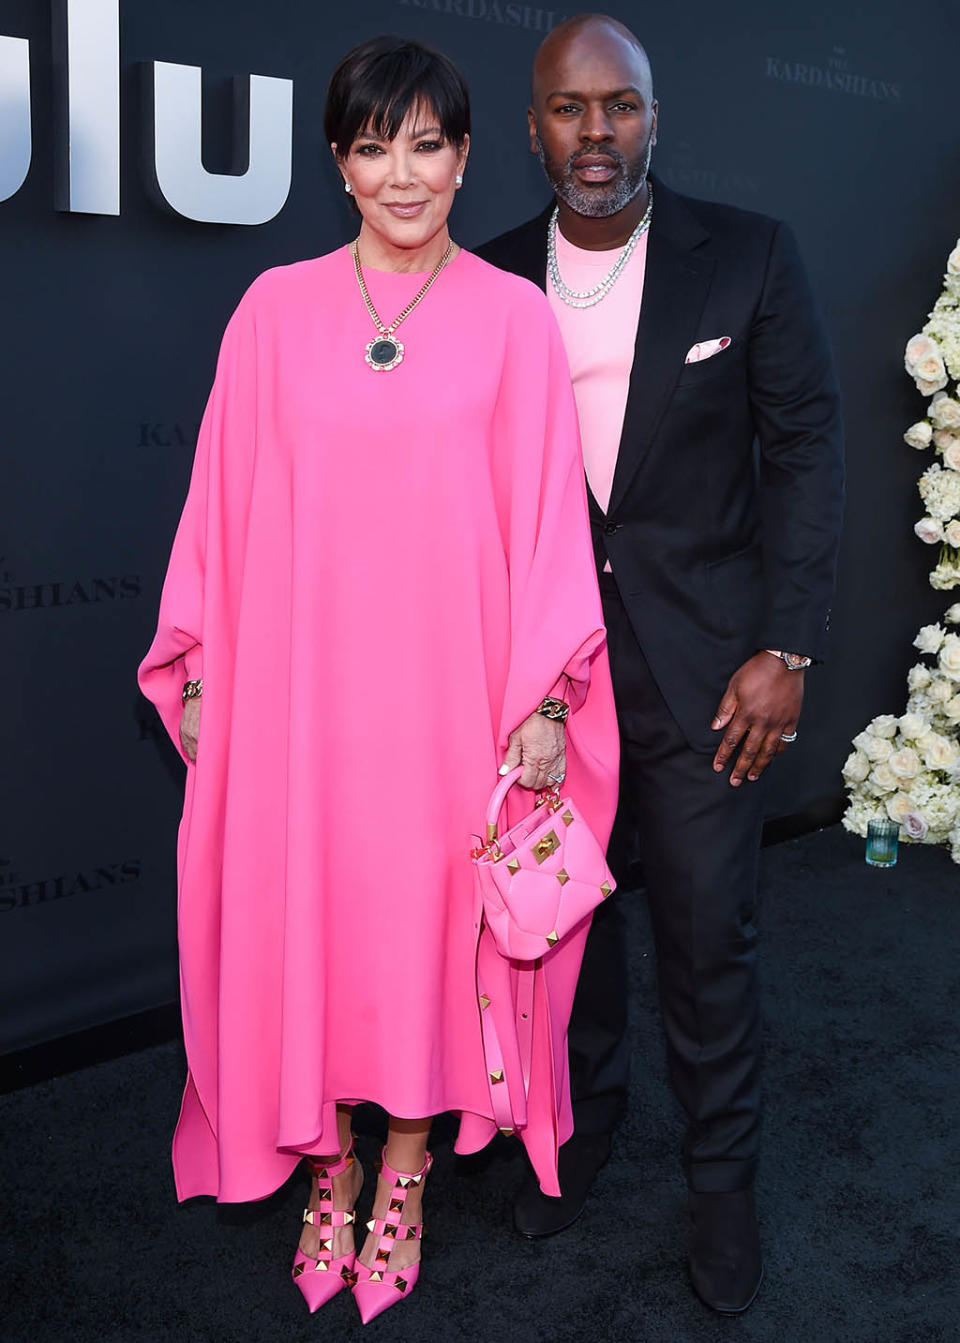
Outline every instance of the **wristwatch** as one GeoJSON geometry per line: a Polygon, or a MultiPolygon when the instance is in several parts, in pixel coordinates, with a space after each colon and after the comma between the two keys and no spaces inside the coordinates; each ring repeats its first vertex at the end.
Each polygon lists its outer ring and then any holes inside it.
{"type": "Polygon", "coordinates": [[[804,655],[771,649],[765,649],[765,651],[781,660],[790,671],[797,671],[805,669],[812,665],[812,658],[804,655]]]}

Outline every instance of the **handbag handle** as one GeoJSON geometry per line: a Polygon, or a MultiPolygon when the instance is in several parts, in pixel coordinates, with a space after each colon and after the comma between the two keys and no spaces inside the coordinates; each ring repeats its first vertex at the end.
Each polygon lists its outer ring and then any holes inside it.
{"type": "Polygon", "coordinates": [[[486,818],[486,836],[488,844],[492,843],[498,838],[498,823],[501,810],[509,789],[519,780],[523,772],[523,766],[517,766],[500,780],[492,793],[488,806],[486,818]]]}
{"type": "MultiPolygon", "coordinates": [[[[488,806],[486,820],[487,844],[495,844],[498,837],[499,816],[507,794],[512,786],[518,781],[523,772],[523,765],[516,767],[500,780],[492,794],[488,806]]],[[[552,804],[551,809],[555,809],[559,804],[559,792],[555,787],[542,793],[536,804],[537,808],[549,800],[552,804]]]]}

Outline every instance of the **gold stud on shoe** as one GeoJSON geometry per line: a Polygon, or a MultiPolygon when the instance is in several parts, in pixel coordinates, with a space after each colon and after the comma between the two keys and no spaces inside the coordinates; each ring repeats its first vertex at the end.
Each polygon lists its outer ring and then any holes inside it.
{"type": "Polygon", "coordinates": [[[549,946],[553,948],[559,940],[559,934],[557,930],[553,930],[552,932],[546,935],[546,940],[549,946]]]}

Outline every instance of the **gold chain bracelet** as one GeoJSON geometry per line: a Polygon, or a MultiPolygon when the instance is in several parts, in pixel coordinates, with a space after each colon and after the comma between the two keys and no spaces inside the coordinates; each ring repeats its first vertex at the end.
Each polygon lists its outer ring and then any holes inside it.
{"type": "Polygon", "coordinates": [[[569,712],[569,705],[563,701],[549,696],[545,696],[536,712],[549,719],[562,723],[566,722],[569,712]]]}
{"type": "Polygon", "coordinates": [[[185,705],[188,700],[202,697],[203,685],[202,679],[186,680],[182,689],[182,703],[185,705]]]}

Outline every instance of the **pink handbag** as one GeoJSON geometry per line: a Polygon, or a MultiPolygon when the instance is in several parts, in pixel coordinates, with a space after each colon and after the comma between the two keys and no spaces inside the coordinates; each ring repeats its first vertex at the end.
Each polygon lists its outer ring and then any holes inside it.
{"type": "Polygon", "coordinates": [[[506,795],[522,774],[520,766],[500,780],[490,799],[486,820],[486,845],[473,851],[486,922],[501,955],[520,962],[534,961],[546,954],[615,890],[615,884],[601,847],[573,801],[554,792],[542,796],[531,813],[500,838],[498,834],[499,817],[506,795]]]}

